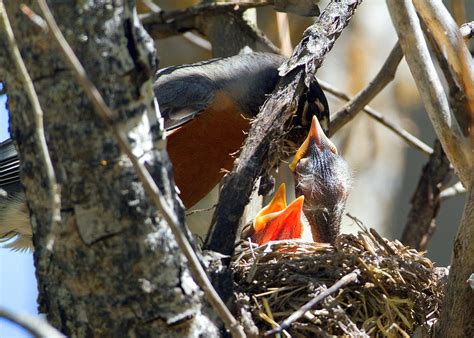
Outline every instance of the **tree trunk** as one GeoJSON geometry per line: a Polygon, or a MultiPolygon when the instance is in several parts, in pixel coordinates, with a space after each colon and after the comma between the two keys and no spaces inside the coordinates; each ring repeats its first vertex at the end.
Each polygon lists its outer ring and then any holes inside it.
{"type": "MultiPolygon", "coordinates": [[[[45,203],[47,192],[44,170],[39,163],[31,136],[33,124],[28,114],[31,108],[8,54],[4,38],[0,39],[0,70],[7,87],[12,135],[18,147],[22,165],[22,179],[32,216],[40,311],[46,313],[50,322],[68,336],[216,336],[216,326],[202,311],[202,294],[190,276],[186,263],[165,221],[148,202],[130,163],[120,152],[118,146],[95,113],[93,108],[61,57],[52,39],[22,13],[17,1],[7,1],[6,6],[18,44],[43,108],[46,139],[61,190],[61,220],[59,226],[51,226],[51,207],[45,203]]],[[[64,35],[109,106],[118,116],[117,123],[124,129],[135,152],[148,166],[158,185],[180,219],[184,219],[182,205],[177,201],[174,183],[170,175],[170,164],[164,147],[153,149],[153,138],[163,138],[153,104],[152,79],[157,66],[153,42],[142,28],[131,1],[103,2],[50,1],[50,7],[64,35]]],[[[21,1],[39,13],[36,1],[21,1]]]]}
{"type": "Polygon", "coordinates": [[[451,265],[444,303],[441,314],[439,331],[437,333],[438,337],[474,337],[474,308],[473,303],[474,291],[467,281],[474,272],[474,172],[471,170],[471,183],[460,226],[454,242],[453,253],[451,260],[451,265]]]}

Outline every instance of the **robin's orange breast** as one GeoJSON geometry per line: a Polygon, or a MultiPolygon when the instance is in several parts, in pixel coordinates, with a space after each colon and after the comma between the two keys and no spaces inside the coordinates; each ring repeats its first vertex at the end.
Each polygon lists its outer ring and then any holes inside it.
{"type": "Polygon", "coordinates": [[[246,137],[245,132],[249,130],[250,123],[249,119],[244,117],[244,113],[240,112],[235,102],[223,92],[217,92],[213,101],[205,111],[191,121],[167,134],[167,150],[173,165],[173,171],[176,184],[180,190],[180,196],[186,208],[191,207],[204,197],[212,188],[218,184],[224,174],[224,170],[230,170],[235,159],[233,155],[240,149],[246,137]]]}

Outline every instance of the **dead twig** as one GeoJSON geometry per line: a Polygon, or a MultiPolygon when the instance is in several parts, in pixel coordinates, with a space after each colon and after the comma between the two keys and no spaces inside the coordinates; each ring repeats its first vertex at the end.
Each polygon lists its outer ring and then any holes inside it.
{"type": "Polygon", "coordinates": [[[358,276],[360,275],[360,271],[357,269],[352,272],[344,276],[329,288],[325,291],[319,294],[314,298],[305,304],[286,319],[280,324],[280,326],[272,330],[270,330],[264,333],[264,336],[268,336],[279,333],[283,330],[288,329],[292,323],[304,315],[308,311],[310,310],[317,304],[328,296],[334,293],[347,285],[356,281],[358,276]]]}
{"type": "Polygon", "coordinates": [[[115,115],[105,103],[102,97],[97,89],[87,76],[85,70],[60,31],[45,0],[39,0],[39,4],[42,11],[43,15],[47,22],[53,37],[64,57],[66,61],[73,70],[77,80],[91,101],[97,113],[114,136],[122,151],[130,160],[141,183],[146,193],[150,199],[169,225],[178,244],[188,261],[188,265],[194,279],[203,291],[207,299],[234,337],[245,337],[242,328],[222,301],[210,282],[193,249],[186,236],[181,230],[179,221],[168,204],[145,166],[133,153],[124,132],[118,128],[115,122],[115,115]]]}
{"type": "MultiPolygon", "coordinates": [[[[400,137],[409,145],[423,153],[429,156],[434,150],[425,143],[404,129],[393,122],[389,120],[385,117],[379,112],[369,106],[365,106],[363,110],[367,115],[392,131],[400,137]]],[[[350,101],[355,99],[351,98],[345,93],[326,82],[318,79],[319,85],[320,83],[322,89],[336,97],[343,100],[350,101]]]]}
{"type": "Polygon", "coordinates": [[[469,160],[468,143],[451,111],[441,83],[431,60],[421,29],[416,12],[411,1],[407,0],[387,0],[387,4],[403,50],[406,59],[414,78],[426,110],[438,137],[442,144],[448,158],[453,165],[461,180],[467,187],[469,184],[471,162],[469,160]]]}

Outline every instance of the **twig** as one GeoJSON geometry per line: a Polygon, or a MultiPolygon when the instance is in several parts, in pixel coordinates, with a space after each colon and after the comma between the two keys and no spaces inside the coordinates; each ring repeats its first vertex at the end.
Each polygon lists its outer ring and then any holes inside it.
{"type": "MultiPolygon", "coordinates": [[[[212,46],[210,42],[198,35],[192,32],[185,32],[182,36],[187,40],[199,47],[208,51],[212,51],[212,46]]],[[[150,10],[154,13],[158,13],[162,15],[163,11],[160,6],[159,6],[152,1],[150,0],[142,0],[142,3],[150,10]]]]}
{"type": "Polygon", "coordinates": [[[457,196],[461,194],[465,194],[467,191],[463,186],[461,182],[458,182],[453,185],[441,191],[439,197],[441,201],[457,196]]]}
{"type": "MultiPolygon", "coordinates": [[[[47,186],[46,195],[44,200],[40,199],[38,202],[45,208],[50,211],[49,227],[57,226],[60,219],[60,201],[59,188],[57,184],[53,166],[48,150],[44,133],[43,114],[39,101],[32,82],[15,40],[14,34],[4,5],[3,0],[0,0],[0,13],[2,29],[6,34],[8,47],[12,61],[17,70],[22,84],[32,108],[30,113],[34,128],[32,134],[35,151],[39,164],[38,168],[33,168],[33,172],[35,169],[41,177],[43,182],[45,181],[47,186]]],[[[50,250],[41,252],[46,255],[50,250]]],[[[49,241],[49,237],[45,242],[49,241]]]]}
{"type": "Polygon", "coordinates": [[[403,56],[402,50],[398,42],[392,49],[387,59],[373,80],[349,102],[337,112],[333,114],[331,125],[331,135],[336,132],[349,121],[354,118],[356,114],[360,111],[389,83],[394,79],[397,68],[403,56]]]}
{"type": "Polygon", "coordinates": [[[48,29],[47,23],[45,22],[43,18],[36,14],[31,8],[24,4],[23,4],[21,5],[20,6],[21,10],[30,20],[44,31],[47,31],[48,29]]]}
{"type": "Polygon", "coordinates": [[[452,173],[449,162],[444,153],[438,140],[434,146],[434,153],[430,156],[429,160],[424,167],[416,189],[411,200],[411,206],[401,240],[404,244],[412,247],[418,250],[424,251],[436,228],[435,219],[439,211],[441,188],[448,182],[451,177],[452,173]]]}
{"type": "Polygon", "coordinates": [[[197,209],[187,212],[186,211],[186,216],[189,216],[197,213],[209,211],[213,209],[218,205],[216,204],[213,205],[208,208],[201,209],[197,209]]]}
{"type": "Polygon", "coordinates": [[[288,329],[290,325],[304,315],[307,311],[311,310],[314,306],[327,297],[342,288],[351,283],[355,282],[360,274],[360,271],[357,269],[352,272],[344,276],[331,286],[331,287],[317,295],[317,296],[305,304],[296,311],[281,323],[279,327],[268,331],[264,333],[264,336],[268,336],[279,333],[283,330],[288,329]]]}
{"type": "MultiPolygon", "coordinates": [[[[404,129],[394,123],[395,122],[390,121],[379,112],[369,106],[365,106],[363,110],[367,115],[383,125],[393,132],[399,136],[409,145],[429,156],[434,150],[425,143],[404,129]]],[[[326,82],[319,79],[317,79],[322,89],[336,97],[347,101],[354,100],[351,98],[345,93],[326,82]]]]}
{"type": "Polygon", "coordinates": [[[434,127],[436,133],[442,144],[448,158],[453,165],[461,180],[467,187],[469,184],[470,166],[467,141],[464,137],[456,120],[450,110],[446,96],[429,54],[418,19],[416,12],[410,0],[386,0],[387,4],[403,50],[408,64],[417,86],[429,117],[434,127]]]}
{"type": "Polygon", "coordinates": [[[460,32],[463,37],[463,38],[468,39],[472,38],[474,35],[474,21],[470,21],[472,22],[464,23],[460,28],[460,32]]]}
{"type": "Polygon", "coordinates": [[[66,61],[70,66],[74,72],[76,78],[91,101],[97,114],[98,114],[114,136],[120,147],[130,160],[133,165],[134,169],[148,196],[169,225],[178,244],[188,261],[188,265],[194,278],[203,291],[213,308],[223,321],[227,329],[236,337],[245,337],[242,328],[232,315],[212,286],[206,274],[188,240],[180,228],[179,221],[167,203],[144,164],[139,161],[132,151],[125,135],[115,124],[115,118],[114,114],[106,104],[95,86],[87,76],[85,70],[62,34],[53,17],[45,0],[39,0],[39,5],[51,31],[52,35],[56,42],[66,61]]]}
{"type": "MultiPolygon", "coordinates": [[[[37,338],[42,338],[46,337],[51,338],[64,338],[65,336],[51,325],[45,321],[38,318],[34,316],[26,315],[21,315],[13,313],[3,308],[0,308],[0,318],[4,318],[18,325],[29,332],[33,336],[37,338]]],[[[4,9],[2,4],[0,4],[0,12],[4,9]]]]}

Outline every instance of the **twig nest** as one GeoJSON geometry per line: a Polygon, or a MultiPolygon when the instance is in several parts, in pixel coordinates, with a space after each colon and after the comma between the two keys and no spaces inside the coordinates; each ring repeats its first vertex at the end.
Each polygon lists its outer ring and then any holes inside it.
{"type": "Polygon", "coordinates": [[[433,267],[432,262],[422,254],[405,246],[398,241],[391,241],[381,238],[373,229],[359,232],[357,236],[351,235],[340,235],[334,246],[325,244],[296,241],[277,241],[258,247],[250,243],[243,243],[235,257],[232,265],[235,275],[237,308],[243,324],[249,335],[260,335],[275,327],[309,301],[329,288],[342,277],[358,269],[361,273],[356,281],[341,288],[325,298],[309,311],[291,324],[283,334],[299,337],[334,335],[365,336],[408,336],[421,327],[426,334],[430,332],[439,315],[444,283],[443,271],[433,267]]]}

